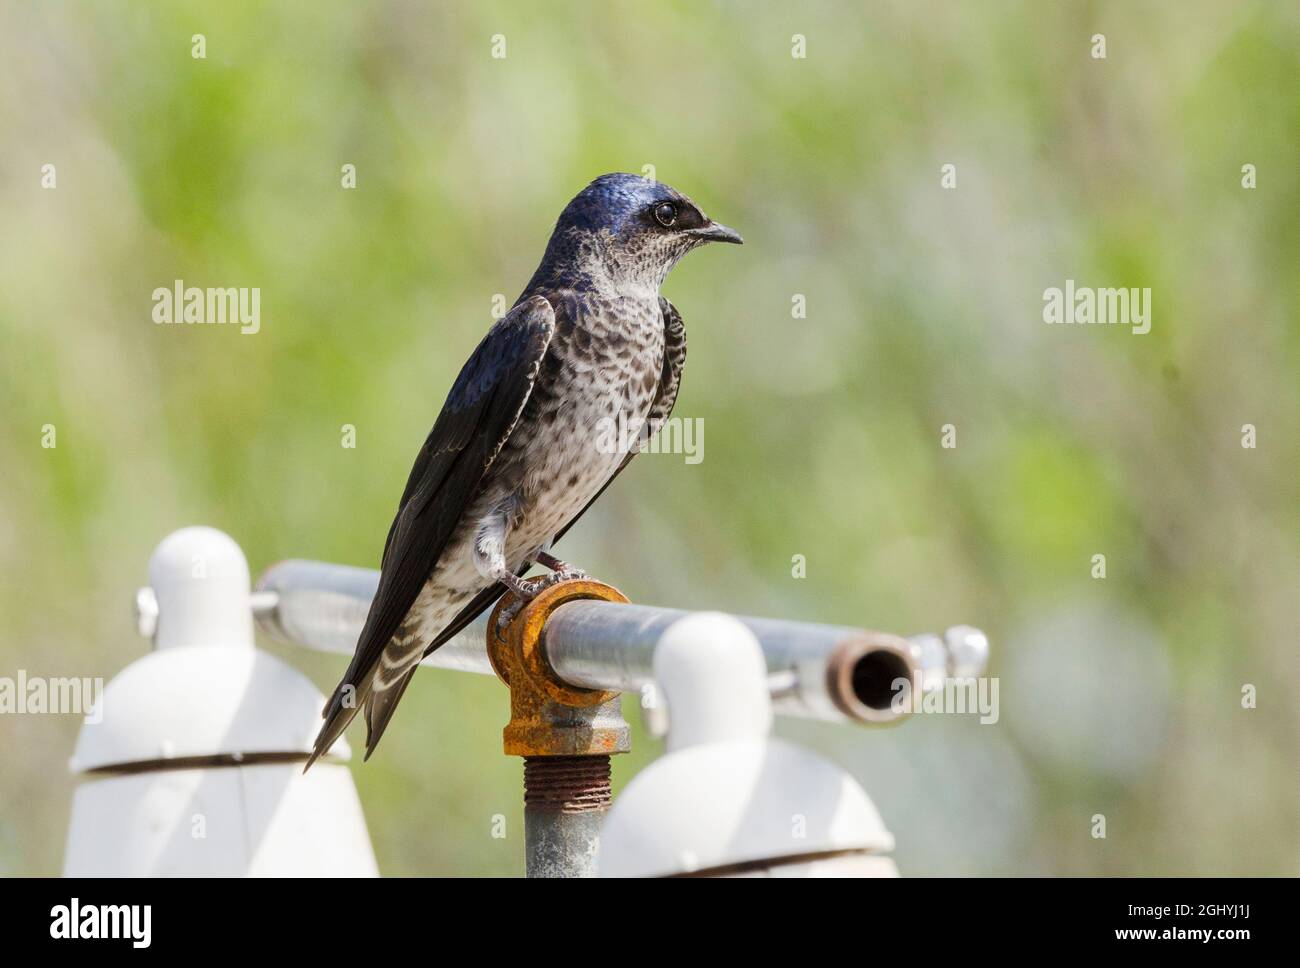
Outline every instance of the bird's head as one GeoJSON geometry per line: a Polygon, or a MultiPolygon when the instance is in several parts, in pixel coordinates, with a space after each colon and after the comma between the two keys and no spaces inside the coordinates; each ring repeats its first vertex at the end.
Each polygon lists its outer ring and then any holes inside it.
{"type": "Polygon", "coordinates": [[[559,217],[543,264],[561,264],[584,275],[601,276],[616,284],[641,284],[658,287],[671,268],[690,250],[709,242],[743,243],[739,233],[708,218],[691,199],[664,183],[625,173],[612,173],[596,178],[568,204],[559,217]]]}

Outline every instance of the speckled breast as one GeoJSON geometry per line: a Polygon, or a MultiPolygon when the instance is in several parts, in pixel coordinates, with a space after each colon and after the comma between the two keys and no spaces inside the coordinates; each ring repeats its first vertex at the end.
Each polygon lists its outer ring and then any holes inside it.
{"type": "Polygon", "coordinates": [[[656,395],[664,351],[663,324],[657,298],[616,297],[608,299],[592,298],[579,305],[572,324],[558,326],[536,385],[514,434],[500,457],[518,471],[509,482],[519,499],[520,519],[509,535],[507,557],[513,561],[548,540],[582,509],[617,470],[634,443],[656,395]]]}

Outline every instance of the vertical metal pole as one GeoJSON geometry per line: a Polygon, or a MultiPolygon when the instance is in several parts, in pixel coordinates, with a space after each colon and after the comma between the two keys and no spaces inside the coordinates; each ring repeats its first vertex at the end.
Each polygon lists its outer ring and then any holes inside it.
{"type": "Polygon", "coordinates": [[[511,718],[503,732],[504,753],[524,757],[525,867],[527,877],[586,877],[595,876],[600,827],[611,802],[610,755],[630,749],[629,728],[621,713],[621,696],[618,692],[574,688],[557,677],[543,653],[542,635],[547,617],[562,603],[580,599],[627,601],[616,589],[585,578],[561,583],[539,592],[505,628],[499,627],[499,618],[509,596],[494,611],[487,628],[487,652],[494,669],[510,689],[511,718]]]}
{"type": "Polygon", "coordinates": [[[531,878],[595,876],[600,827],[612,800],[610,782],[611,761],[608,755],[564,757],[529,756],[524,763],[525,836],[526,840],[526,876],[531,878]]]}

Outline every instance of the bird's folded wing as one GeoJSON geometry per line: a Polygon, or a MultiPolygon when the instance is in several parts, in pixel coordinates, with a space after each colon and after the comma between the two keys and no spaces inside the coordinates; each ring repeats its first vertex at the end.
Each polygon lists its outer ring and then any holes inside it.
{"type": "Polygon", "coordinates": [[[536,296],[516,306],[490,329],[461,371],[415,463],[386,542],[379,583],[352,662],[342,682],[360,689],[420,592],[476,492],[483,477],[513,429],[529,397],[555,327],[555,314],[547,299],[536,296]]]}

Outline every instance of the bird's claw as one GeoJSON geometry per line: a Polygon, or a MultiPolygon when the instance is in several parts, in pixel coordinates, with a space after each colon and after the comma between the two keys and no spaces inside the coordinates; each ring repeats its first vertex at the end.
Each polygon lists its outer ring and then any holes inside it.
{"type": "Polygon", "coordinates": [[[543,587],[550,587],[555,584],[558,584],[564,581],[586,579],[590,576],[583,570],[575,567],[570,566],[562,570],[554,572],[543,579],[546,583],[543,587]]]}
{"type": "Polygon", "coordinates": [[[498,636],[503,638],[502,634],[503,630],[509,626],[517,616],[527,602],[527,600],[516,597],[504,606],[498,616],[496,624],[497,632],[498,636]]]}
{"type": "Polygon", "coordinates": [[[499,630],[507,628],[530,601],[543,591],[555,585],[568,580],[584,579],[588,577],[584,570],[568,566],[563,570],[555,571],[549,574],[535,578],[521,581],[518,586],[510,589],[514,597],[500,612],[496,623],[499,630]]]}
{"type": "Polygon", "coordinates": [[[564,573],[570,578],[588,578],[587,574],[582,570],[562,560],[543,550],[536,554],[536,561],[554,573],[564,573]]]}

